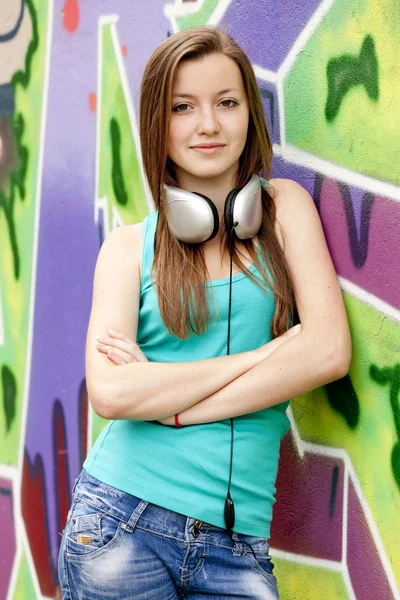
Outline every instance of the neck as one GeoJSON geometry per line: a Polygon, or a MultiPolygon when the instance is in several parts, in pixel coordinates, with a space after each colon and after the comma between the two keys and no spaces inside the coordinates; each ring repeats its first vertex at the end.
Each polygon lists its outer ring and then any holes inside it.
{"type": "Polygon", "coordinates": [[[224,207],[226,199],[230,191],[235,188],[237,172],[237,168],[236,167],[217,177],[210,177],[204,178],[195,176],[186,172],[181,174],[177,168],[176,175],[179,188],[189,191],[202,194],[210,198],[217,208],[220,219],[223,215],[224,207]]]}

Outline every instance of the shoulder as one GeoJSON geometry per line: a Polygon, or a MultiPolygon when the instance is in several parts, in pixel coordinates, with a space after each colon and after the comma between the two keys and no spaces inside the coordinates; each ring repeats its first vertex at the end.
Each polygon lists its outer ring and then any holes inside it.
{"type": "Polygon", "coordinates": [[[110,231],[104,240],[99,253],[97,262],[101,264],[110,263],[124,267],[140,268],[140,264],[142,251],[142,232],[143,222],[135,224],[119,226],[110,231]]]}
{"type": "Polygon", "coordinates": [[[277,210],[282,211],[292,208],[295,205],[299,205],[312,202],[314,204],[312,197],[306,189],[300,184],[294,180],[282,178],[275,178],[270,180],[269,181],[269,185],[274,191],[273,195],[277,210]]]}
{"type": "Polygon", "coordinates": [[[301,185],[294,180],[282,178],[274,178],[269,181],[270,187],[274,189],[272,195],[276,209],[276,217],[279,222],[283,236],[284,235],[296,230],[301,222],[303,224],[312,221],[319,221],[319,216],[313,199],[309,192],[301,185]]]}
{"type": "Polygon", "coordinates": [[[133,249],[140,241],[142,229],[142,222],[136,224],[119,226],[110,231],[104,240],[102,247],[115,250],[120,249],[133,249]]]}

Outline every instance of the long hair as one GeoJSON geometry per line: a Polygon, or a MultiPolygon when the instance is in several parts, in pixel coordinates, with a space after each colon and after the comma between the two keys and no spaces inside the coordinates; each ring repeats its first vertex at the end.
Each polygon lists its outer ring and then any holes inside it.
{"type": "MultiPolygon", "coordinates": [[[[208,275],[202,244],[192,244],[179,241],[169,227],[163,183],[178,187],[172,161],[168,158],[167,150],[172,102],[172,88],[177,67],[182,60],[199,59],[212,54],[220,53],[234,60],[240,69],[249,105],[249,122],[246,143],[240,159],[236,187],[243,187],[251,175],[262,173],[263,177],[269,179],[272,156],[272,146],[254,73],[250,61],[245,53],[227,33],[210,26],[193,28],[179,32],[163,41],[155,50],[146,65],[142,81],[140,97],[140,136],[144,168],[158,212],[158,223],[155,240],[155,249],[152,273],[156,281],[160,314],[170,334],[186,340],[190,333],[199,334],[207,330],[210,313],[204,283],[208,275]]],[[[275,231],[275,206],[272,195],[272,185],[262,190],[262,223],[258,235],[260,254],[271,274],[272,282],[259,259],[252,240],[243,240],[243,244],[262,276],[262,280],[246,269],[240,258],[238,251],[233,244],[232,260],[236,267],[242,271],[257,285],[267,293],[271,290],[275,293],[276,307],[270,330],[273,338],[280,335],[292,324],[294,305],[293,287],[286,261],[275,231]]],[[[221,239],[221,252],[225,257],[229,252],[229,239],[225,231],[221,239]]]]}

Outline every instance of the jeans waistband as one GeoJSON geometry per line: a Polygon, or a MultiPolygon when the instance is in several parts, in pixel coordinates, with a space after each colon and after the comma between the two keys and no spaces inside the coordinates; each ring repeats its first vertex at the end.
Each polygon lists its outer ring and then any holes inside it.
{"type": "MultiPolygon", "coordinates": [[[[84,468],[74,485],[73,494],[74,499],[81,499],[98,510],[111,515],[125,524],[127,530],[133,531],[135,527],[162,535],[172,537],[186,543],[195,541],[211,543],[232,548],[232,541],[227,530],[204,521],[199,520],[156,505],[117,489],[102,482],[88,474],[84,468]]],[[[236,542],[244,541],[250,544],[255,551],[268,554],[269,550],[269,544],[267,538],[259,537],[233,532],[232,539],[236,542]]]]}

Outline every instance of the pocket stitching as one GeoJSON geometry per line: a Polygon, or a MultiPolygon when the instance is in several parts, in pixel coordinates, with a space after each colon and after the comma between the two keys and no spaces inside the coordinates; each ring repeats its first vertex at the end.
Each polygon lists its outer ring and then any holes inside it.
{"type": "Polygon", "coordinates": [[[109,517],[114,518],[124,524],[128,523],[127,522],[127,521],[121,518],[99,506],[91,502],[87,498],[89,497],[80,495],[75,495],[75,500],[79,500],[83,502],[92,508],[96,509],[96,511],[99,511],[106,515],[111,516],[109,517]]]}
{"type": "Polygon", "coordinates": [[[75,554],[70,552],[69,547],[71,541],[78,546],[78,542],[67,536],[66,543],[66,557],[68,561],[75,562],[83,562],[91,560],[99,556],[103,553],[106,552],[115,545],[120,536],[124,532],[124,528],[122,527],[122,523],[120,523],[116,532],[113,538],[105,545],[99,548],[97,548],[92,552],[85,554],[75,554]]]}
{"type": "MultiPolygon", "coordinates": [[[[249,551],[246,556],[248,557],[255,567],[261,574],[270,579],[273,578],[274,583],[276,582],[276,578],[274,574],[275,573],[270,573],[266,572],[260,563],[259,563],[257,558],[255,558],[251,551],[249,551]]],[[[269,558],[272,558],[269,556],[268,554],[269,558]]]]}

